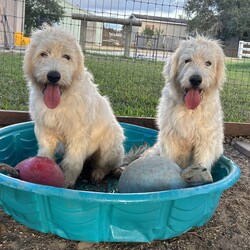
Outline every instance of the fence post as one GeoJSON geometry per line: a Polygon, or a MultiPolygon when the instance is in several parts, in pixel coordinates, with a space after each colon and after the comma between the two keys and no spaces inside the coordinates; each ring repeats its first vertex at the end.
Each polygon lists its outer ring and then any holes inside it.
{"type": "Polygon", "coordinates": [[[83,19],[82,21],[81,19],[80,34],[80,45],[82,49],[82,51],[85,51],[86,44],[87,34],[87,21],[83,19]]]}
{"type": "Polygon", "coordinates": [[[244,41],[239,41],[238,52],[238,57],[241,58],[242,58],[244,43],[244,41]]]}
{"type": "Polygon", "coordinates": [[[129,57],[130,55],[131,38],[132,30],[132,25],[126,25],[124,29],[125,33],[125,40],[124,51],[124,55],[125,57],[129,57]]]}

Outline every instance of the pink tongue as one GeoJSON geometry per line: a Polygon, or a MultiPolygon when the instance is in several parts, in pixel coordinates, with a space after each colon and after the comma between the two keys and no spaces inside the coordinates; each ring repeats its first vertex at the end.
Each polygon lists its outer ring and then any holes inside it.
{"type": "Polygon", "coordinates": [[[192,109],[192,110],[196,109],[199,105],[201,101],[200,93],[198,89],[193,88],[189,90],[188,91],[185,96],[184,99],[185,104],[188,109],[192,109]]]}
{"type": "Polygon", "coordinates": [[[48,84],[44,92],[44,101],[46,105],[48,108],[53,109],[57,107],[59,105],[60,101],[60,90],[58,85],[56,85],[48,84]]]}

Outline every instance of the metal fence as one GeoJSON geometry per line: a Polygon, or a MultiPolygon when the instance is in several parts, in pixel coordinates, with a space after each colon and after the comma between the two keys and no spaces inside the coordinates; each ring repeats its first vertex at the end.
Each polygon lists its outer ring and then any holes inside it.
{"type": "MultiPolygon", "coordinates": [[[[100,89],[101,93],[109,96],[116,115],[154,117],[156,113],[156,108],[164,82],[161,72],[166,59],[174,51],[180,40],[185,39],[188,34],[188,21],[185,14],[184,4],[188,1],[180,0],[175,1],[165,0],[160,1],[152,0],[116,0],[111,1],[93,0],[49,0],[45,1],[5,0],[0,0],[0,109],[28,110],[28,93],[22,70],[22,63],[24,51],[30,40],[30,31],[44,22],[55,22],[69,30],[75,35],[85,54],[85,64],[91,70],[100,89]],[[37,10],[35,16],[32,10],[37,10]]],[[[229,40],[223,41],[227,67],[227,81],[221,95],[225,116],[225,121],[250,122],[250,60],[245,57],[237,57],[239,39],[234,37],[229,40]]]]}

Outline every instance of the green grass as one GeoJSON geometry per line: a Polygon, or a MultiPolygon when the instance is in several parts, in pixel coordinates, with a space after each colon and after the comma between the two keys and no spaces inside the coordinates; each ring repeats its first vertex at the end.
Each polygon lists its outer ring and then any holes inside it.
{"type": "MultiPolygon", "coordinates": [[[[121,116],[155,117],[157,104],[164,84],[164,80],[161,73],[163,66],[162,62],[147,61],[128,59],[121,57],[114,57],[100,56],[87,54],[85,57],[85,64],[94,75],[95,83],[98,84],[101,94],[108,96],[116,115],[121,116]]],[[[228,79],[222,92],[222,101],[225,117],[225,121],[238,122],[250,122],[250,60],[242,60],[235,62],[227,62],[228,75],[228,79]]],[[[28,93],[22,71],[22,65],[23,55],[12,53],[0,53],[0,109],[28,110],[28,93]]]]}
{"type": "Polygon", "coordinates": [[[224,88],[221,95],[225,118],[226,121],[239,122],[250,122],[250,60],[239,60],[235,62],[227,62],[227,81],[224,86],[224,88]]]}
{"type": "Polygon", "coordinates": [[[152,117],[156,115],[155,111],[161,92],[164,82],[161,72],[162,71],[163,63],[156,62],[142,61],[127,59],[123,59],[112,57],[110,58],[86,56],[85,61],[87,67],[93,74],[95,78],[95,81],[99,86],[101,93],[107,95],[111,102],[116,115],[127,116],[152,117]]]}
{"type": "Polygon", "coordinates": [[[23,56],[20,54],[5,53],[1,53],[0,56],[0,108],[3,109],[26,110],[27,110],[27,106],[28,94],[27,90],[23,76],[22,69],[22,62],[23,56]]]}

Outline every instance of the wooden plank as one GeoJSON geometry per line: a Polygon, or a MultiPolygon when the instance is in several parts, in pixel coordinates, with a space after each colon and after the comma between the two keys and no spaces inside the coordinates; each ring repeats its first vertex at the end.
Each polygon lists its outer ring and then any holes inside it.
{"type": "Polygon", "coordinates": [[[128,19],[118,18],[107,17],[91,15],[86,14],[72,13],[72,19],[80,20],[91,21],[97,22],[110,23],[126,25],[136,26],[140,26],[142,25],[142,21],[134,19],[132,19],[126,18],[128,19]]]}
{"type": "MultiPolygon", "coordinates": [[[[0,126],[5,126],[13,124],[18,123],[29,121],[30,121],[30,117],[28,112],[20,111],[4,110],[0,110],[0,126]]],[[[226,122],[225,125],[225,135],[240,136],[250,136],[250,123],[230,123],[226,122]]],[[[157,129],[155,118],[137,117],[131,117],[117,116],[118,121],[126,123],[134,124],[140,126],[146,127],[154,129],[157,129]]]]}
{"type": "Polygon", "coordinates": [[[239,141],[237,142],[233,145],[235,149],[236,149],[243,154],[249,157],[250,159],[250,143],[245,142],[241,142],[239,141]]]}
{"type": "Polygon", "coordinates": [[[28,112],[22,111],[3,110],[0,110],[0,126],[5,126],[18,123],[25,122],[30,120],[30,116],[28,112]]]}
{"type": "Polygon", "coordinates": [[[136,125],[145,127],[153,129],[157,129],[156,126],[155,118],[151,118],[141,117],[143,118],[135,117],[129,117],[117,116],[117,120],[120,122],[122,122],[136,125]]]}
{"type": "Polygon", "coordinates": [[[250,134],[250,123],[234,123],[226,122],[225,125],[225,135],[240,136],[249,136],[250,134]]]}

